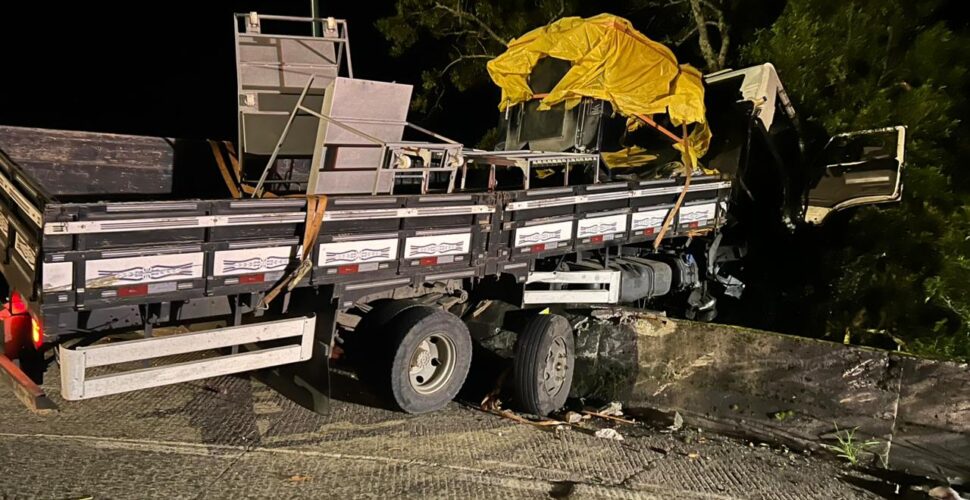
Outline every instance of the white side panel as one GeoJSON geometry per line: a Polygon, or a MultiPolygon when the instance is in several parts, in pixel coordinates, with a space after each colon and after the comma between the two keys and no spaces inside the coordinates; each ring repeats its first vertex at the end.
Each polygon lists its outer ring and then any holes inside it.
{"type": "Polygon", "coordinates": [[[297,246],[279,246],[273,247],[217,251],[214,258],[214,276],[225,276],[284,270],[288,265],[297,263],[301,248],[297,246]]]}
{"type": "Polygon", "coordinates": [[[108,343],[69,349],[63,345],[57,346],[61,369],[61,394],[67,400],[72,401],[259,369],[307,360],[312,357],[315,317],[298,318],[174,335],[108,343]],[[210,350],[279,339],[290,339],[290,344],[169,364],[124,371],[118,364],[210,350]],[[109,373],[88,377],[88,367],[115,366],[109,373]]]}
{"type": "Polygon", "coordinates": [[[572,290],[525,290],[523,294],[523,304],[586,303],[618,303],[619,299],[621,275],[619,271],[560,271],[556,272],[533,272],[528,274],[527,283],[603,285],[607,288],[600,288],[572,290]]]}
{"type": "Polygon", "coordinates": [[[86,265],[85,276],[85,287],[90,288],[99,288],[179,280],[197,279],[203,277],[203,253],[186,253],[96,260],[88,261],[86,265]]]}
{"type": "Polygon", "coordinates": [[[654,232],[659,231],[670,210],[666,209],[658,209],[648,210],[631,214],[631,231],[641,232],[652,229],[654,232]]]}
{"type": "Polygon", "coordinates": [[[552,223],[520,228],[516,229],[515,234],[515,247],[520,247],[543,243],[566,241],[572,239],[572,221],[566,221],[564,222],[552,223]]]}
{"type": "Polygon", "coordinates": [[[325,243],[319,246],[318,266],[334,266],[375,262],[392,261],[397,259],[399,241],[395,238],[388,239],[367,240],[325,243]]]}
{"type": "Polygon", "coordinates": [[[702,204],[685,206],[681,207],[679,214],[679,225],[685,225],[695,223],[700,226],[712,223],[716,215],[716,202],[702,204]]]}
{"type": "Polygon", "coordinates": [[[57,262],[55,263],[44,263],[42,268],[43,278],[42,290],[45,292],[53,292],[66,291],[70,290],[73,284],[73,262],[57,262]]]}
{"type": "Polygon", "coordinates": [[[608,216],[582,219],[577,222],[577,237],[581,238],[593,236],[625,232],[627,227],[627,214],[619,214],[608,216]]]}
{"type": "Polygon", "coordinates": [[[470,251],[470,245],[471,233],[466,233],[415,237],[407,238],[404,256],[407,259],[465,254],[470,251]]]}

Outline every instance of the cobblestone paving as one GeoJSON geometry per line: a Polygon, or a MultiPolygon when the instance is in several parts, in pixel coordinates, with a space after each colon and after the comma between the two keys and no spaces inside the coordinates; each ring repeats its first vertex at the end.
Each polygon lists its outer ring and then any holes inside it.
{"type": "Polygon", "coordinates": [[[8,393],[0,393],[0,496],[7,498],[302,498],[335,497],[592,498],[823,498],[830,499],[877,498],[848,484],[842,466],[831,460],[686,429],[671,434],[645,425],[616,427],[627,439],[617,442],[594,437],[591,429],[552,430],[521,424],[457,403],[430,415],[412,416],[349,401],[335,400],[330,415],[319,415],[294,404],[258,381],[240,377],[227,377],[72,403],[58,398],[56,370],[48,375],[48,392],[62,407],[58,413],[44,416],[31,414],[8,393]]]}

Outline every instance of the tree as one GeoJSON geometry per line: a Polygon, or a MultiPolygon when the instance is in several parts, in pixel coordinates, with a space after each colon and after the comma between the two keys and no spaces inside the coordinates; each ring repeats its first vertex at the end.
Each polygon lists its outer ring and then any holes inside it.
{"type": "Polygon", "coordinates": [[[696,39],[697,47],[704,62],[701,69],[708,73],[724,69],[727,65],[732,47],[731,26],[728,21],[726,1],[720,0],[633,0],[632,10],[649,9],[660,15],[673,14],[677,19],[675,26],[678,32],[662,39],[661,41],[675,48],[683,48],[688,41],[696,39]]]}
{"type": "Polygon", "coordinates": [[[530,30],[573,12],[575,0],[397,0],[395,15],[377,20],[377,27],[391,43],[391,53],[396,56],[421,54],[422,84],[411,106],[417,111],[428,113],[440,107],[449,85],[460,92],[487,81],[485,62],[503,52],[510,40],[530,30]]]}
{"type": "Polygon", "coordinates": [[[789,0],[783,13],[769,29],[762,30],[741,52],[748,63],[773,61],[804,117],[834,132],[899,124],[908,125],[907,163],[904,178],[906,188],[902,204],[863,209],[830,227],[813,230],[811,237],[800,240],[820,242],[807,252],[817,255],[801,283],[790,283],[788,312],[803,319],[809,330],[834,337],[877,343],[886,338],[914,352],[970,358],[970,198],[970,172],[963,166],[967,153],[966,128],[959,118],[967,112],[966,90],[970,82],[965,55],[970,48],[970,36],[946,25],[943,1],[910,2],[903,0],[789,0]]]}

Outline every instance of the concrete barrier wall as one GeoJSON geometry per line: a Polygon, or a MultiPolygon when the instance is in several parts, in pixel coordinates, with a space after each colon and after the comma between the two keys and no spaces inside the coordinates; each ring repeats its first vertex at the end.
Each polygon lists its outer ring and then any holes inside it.
{"type": "Polygon", "coordinates": [[[963,364],[922,359],[891,352],[729,326],[674,320],[641,311],[622,309],[569,311],[577,331],[577,371],[573,395],[623,401],[629,406],[680,412],[687,422],[718,430],[786,443],[793,446],[815,448],[834,437],[835,430],[858,428],[856,437],[878,439],[871,458],[879,466],[954,480],[970,481],[970,366],[963,364]]]}

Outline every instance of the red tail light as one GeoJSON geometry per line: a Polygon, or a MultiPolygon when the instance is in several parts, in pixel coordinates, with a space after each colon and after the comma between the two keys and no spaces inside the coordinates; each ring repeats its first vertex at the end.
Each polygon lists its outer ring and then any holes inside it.
{"type": "Polygon", "coordinates": [[[40,348],[43,343],[43,329],[42,325],[38,319],[31,317],[31,339],[35,348],[40,348]]]}
{"type": "Polygon", "coordinates": [[[18,292],[14,291],[11,294],[10,301],[9,305],[11,314],[22,314],[27,312],[27,305],[22,296],[18,292]]]}

